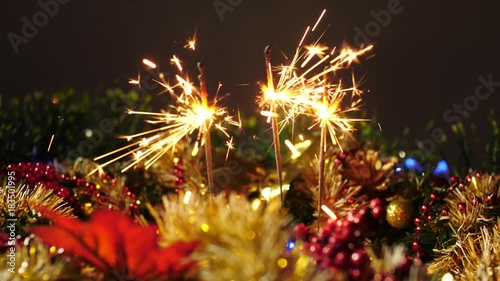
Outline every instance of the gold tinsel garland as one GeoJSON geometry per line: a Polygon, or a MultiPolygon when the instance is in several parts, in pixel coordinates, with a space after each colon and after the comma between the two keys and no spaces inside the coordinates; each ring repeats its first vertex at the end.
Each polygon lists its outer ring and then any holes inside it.
{"type": "Polygon", "coordinates": [[[184,189],[199,192],[206,192],[207,189],[206,184],[206,178],[203,172],[204,171],[202,162],[199,153],[193,156],[191,150],[186,147],[186,143],[181,142],[176,145],[175,152],[171,155],[167,155],[158,159],[149,169],[149,173],[153,174],[158,177],[158,181],[168,184],[175,184],[176,180],[180,177],[174,173],[174,167],[178,164],[182,169],[183,177],[188,180],[182,183],[178,184],[178,187],[184,189]]]}
{"type": "Polygon", "coordinates": [[[32,237],[27,237],[22,244],[15,247],[15,266],[11,267],[9,264],[9,257],[3,254],[0,258],[0,280],[5,281],[32,281],[57,280],[62,273],[65,263],[56,256],[62,252],[54,247],[49,248],[42,244],[42,241],[32,237]]]}
{"type": "Polygon", "coordinates": [[[90,215],[98,208],[111,209],[118,211],[127,211],[131,203],[136,200],[127,195],[127,192],[125,184],[126,176],[119,173],[115,173],[112,178],[104,176],[104,171],[100,169],[97,163],[87,159],[82,158],[78,158],[71,164],[73,165],[63,167],[64,172],[70,176],[70,177],[83,175],[86,182],[90,182],[94,184],[98,192],[91,197],[85,194],[85,187],[79,188],[77,192],[80,199],[85,197],[87,201],[83,200],[81,201],[82,208],[86,215],[90,215]],[[99,173],[91,173],[94,169],[99,169],[99,173]]]}
{"type": "MultiPolygon", "coordinates": [[[[348,212],[353,210],[361,205],[369,202],[369,194],[386,190],[388,188],[397,160],[395,157],[382,158],[379,153],[373,150],[358,150],[352,153],[352,155],[346,154],[345,158],[340,163],[335,159],[339,152],[334,148],[327,150],[328,160],[326,164],[325,189],[322,200],[338,217],[344,217],[348,212]]],[[[310,168],[312,171],[317,165],[317,161],[311,161],[310,168]]],[[[323,217],[323,220],[327,219],[323,217]]]]}
{"type": "Polygon", "coordinates": [[[29,188],[25,185],[21,183],[15,185],[13,192],[8,192],[4,182],[0,196],[0,224],[3,230],[8,217],[9,218],[15,218],[19,222],[24,221],[28,224],[35,223],[38,219],[38,213],[37,208],[45,208],[53,211],[59,214],[71,216],[73,215],[73,209],[60,197],[54,194],[52,190],[47,189],[42,185],[38,185],[33,188],[29,188]],[[9,200],[14,201],[11,205],[15,208],[9,208],[9,200]],[[13,193],[13,198],[8,196],[13,193]],[[10,215],[14,213],[14,217],[10,215]]]}
{"type": "Polygon", "coordinates": [[[328,280],[329,273],[323,272],[316,272],[307,256],[301,258],[298,265],[299,258],[298,249],[289,252],[286,247],[289,236],[284,228],[288,220],[285,215],[280,212],[280,203],[273,201],[269,203],[256,199],[250,203],[245,197],[232,193],[228,195],[220,194],[212,199],[188,192],[169,199],[164,198],[164,209],[156,212],[160,227],[163,243],[167,244],[172,241],[185,240],[197,240],[201,242],[201,246],[195,255],[200,267],[200,279],[206,280],[328,280]]]}
{"type": "Polygon", "coordinates": [[[465,241],[460,241],[461,247],[461,256],[464,257],[463,262],[464,266],[463,275],[467,280],[480,280],[484,281],[491,280],[500,280],[500,219],[493,229],[486,227],[482,227],[480,233],[476,238],[474,235],[469,235],[465,241]]]}
{"type": "Polygon", "coordinates": [[[441,216],[442,220],[448,221],[450,227],[453,231],[456,242],[448,248],[433,250],[438,256],[429,266],[430,272],[450,272],[457,278],[464,280],[500,280],[499,268],[500,264],[500,245],[499,222],[488,213],[491,203],[500,200],[500,176],[483,175],[479,178],[473,177],[470,182],[462,187],[457,187],[446,201],[446,206],[448,210],[448,216],[441,216]]]}
{"type": "MultiPolygon", "coordinates": [[[[383,244],[380,258],[376,255],[371,247],[367,247],[366,250],[370,257],[371,267],[375,273],[382,274],[393,274],[396,270],[407,257],[405,257],[406,250],[404,246],[399,244],[389,246],[383,244]]],[[[411,266],[409,275],[406,281],[421,281],[428,280],[426,273],[426,268],[422,263],[418,262],[413,262],[411,266]]]]}

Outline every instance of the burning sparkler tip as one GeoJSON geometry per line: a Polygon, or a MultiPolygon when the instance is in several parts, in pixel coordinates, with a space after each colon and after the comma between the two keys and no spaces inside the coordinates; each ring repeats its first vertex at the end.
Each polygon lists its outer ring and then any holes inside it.
{"type": "Polygon", "coordinates": [[[272,47],[271,45],[267,45],[265,48],[264,53],[265,51],[266,56],[269,56],[271,52],[272,47]]]}

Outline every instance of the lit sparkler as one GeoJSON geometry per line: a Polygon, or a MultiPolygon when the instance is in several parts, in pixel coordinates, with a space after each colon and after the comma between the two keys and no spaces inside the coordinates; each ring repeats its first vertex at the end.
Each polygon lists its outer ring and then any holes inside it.
{"type": "MultiPolygon", "coordinates": [[[[216,192],[213,181],[212,158],[210,135],[210,131],[214,128],[229,137],[226,127],[227,124],[240,126],[228,113],[226,109],[217,105],[218,99],[209,104],[203,65],[199,64],[199,76],[200,84],[199,88],[192,85],[188,78],[184,78],[179,75],[174,76],[178,82],[174,85],[170,85],[163,76],[159,74],[159,80],[154,81],[163,86],[172,96],[177,103],[171,106],[171,111],[167,112],[163,111],[158,113],[128,110],[128,114],[144,115],[150,117],[147,123],[161,125],[157,128],[124,137],[129,141],[135,140],[130,144],[93,159],[98,160],[110,157],[114,157],[100,166],[92,172],[93,173],[116,161],[132,155],[134,160],[121,170],[124,172],[140,163],[144,163],[146,169],[166,153],[173,152],[178,142],[190,135],[196,134],[196,143],[192,153],[196,154],[200,146],[204,146],[207,169],[208,184],[210,193],[216,192]]],[[[175,55],[171,60],[181,72],[183,67],[175,55]]],[[[157,65],[148,60],[143,60],[144,64],[152,68],[157,65]]]]}
{"type": "MultiPolygon", "coordinates": [[[[272,129],[276,163],[280,193],[280,197],[282,206],[284,206],[283,186],[282,173],[281,149],[280,146],[279,131],[276,113],[276,108],[274,103],[271,103],[269,107],[269,118],[271,118],[272,129]]],[[[276,94],[274,90],[274,84],[271,67],[271,49],[268,45],[265,50],[265,54],[267,70],[267,86],[265,90],[265,94],[269,94],[271,99],[278,100],[280,99],[279,96],[285,95],[284,93],[280,93],[276,94]]],[[[282,100],[285,101],[285,99],[282,100]]]]}
{"type": "MultiPolygon", "coordinates": [[[[336,48],[331,48],[318,42],[324,33],[311,44],[304,44],[309,34],[317,28],[325,13],[323,11],[312,29],[308,27],[302,37],[290,64],[277,68],[280,70],[276,85],[274,84],[269,49],[266,47],[266,56],[267,84],[261,86],[262,95],[259,104],[262,109],[261,114],[267,117],[272,125],[279,183],[281,187],[281,164],[279,152],[279,131],[283,129],[285,125],[294,120],[299,115],[306,115],[314,118],[315,122],[309,129],[319,126],[321,131],[319,166],[319,182],[318,186],[319,198],[324,184],[324,152],[326,148],[327,135],[329,135],[332,143],[341,149],[338,138],[338,132],[344,133],[354,130],[352,121],[365,121],[365,119],[350,119],[342,116],[346,113],[357,110],[360,100],[359,96],[360,92],[353,77],[351,86],[347,88],[343,87],[341,79],[334,80],[337,71],[347,68],[361,56],[372,49],[371,45],[358,51],[347,47],[339,51],[335,57],[336,48]],[[343,104],[346,96],[350,93],[354,101],[345,109],[343,104]],[[280,123],[276,120],[281,117],[280,123]]],[[[318,213],[320,212],[321,200],[318,201],[318,213]]]]}

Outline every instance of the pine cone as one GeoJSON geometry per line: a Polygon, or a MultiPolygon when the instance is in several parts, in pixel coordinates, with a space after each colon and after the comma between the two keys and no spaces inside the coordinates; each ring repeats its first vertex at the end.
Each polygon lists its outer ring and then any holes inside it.
{"type": "Polygon", "coordinates": [[[313,205],[314,203],[314,198],[312,191],[308,187],[305,181],[299,176],[291,180],[289,190],[285,196],[284,205],[289,211],[293,218],[292,224],[305,223],[303,224],[310,225],[317,218],[314,216],[315,210],[316,211],[313,205]]]}
{"type": "Polygon", "coordinates": [[[341,165],[341,169],[339,169],[339,173],[344,178],[348,180],[350,186],[362,186],[365,192],[382,191],[386,190],[389,184],[391,175],[394,173],[394,168],[397,162],[397,157],[390,157],[384,161],[380,160],[378,152],[371,150],[366,151],[360,150],[349,154],[347,154],[341,165]]]}

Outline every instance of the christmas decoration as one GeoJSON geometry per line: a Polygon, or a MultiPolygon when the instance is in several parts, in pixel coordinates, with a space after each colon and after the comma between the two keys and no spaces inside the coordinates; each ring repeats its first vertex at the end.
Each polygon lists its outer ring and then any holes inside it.
{"type": "Polygon", "coordinates": [[[366,243],[372,229],[382,222],[380,201],[372,200],[368,206],[349,212],[345,218],[335,218],[331,219],[316,233],[312,233],[303,225],[296,225],[295,230],[296,236],[306,241],[304,248],[308,251],[319,266],[332,272],[333,280],[396,280],[397,275],[400,279],[407,277],[413,262],[410,258],[404,255],[404,247],[400,245],[395,245],[393,253],[385,244],[382,248],[382,254],[378,255],[371,244],[366,243]]]}
{"type": "Polygon", "coordinates": [[[291,181],[290,185],[285,197],[285,208],[287,208],[289,213],[293,218],[293,223],[303,223],[309,225],[313,223],[315,219],[316,219],[314,215],[315,211],[313,204],[313,195],[312,191],[308,188],[307,184],[302,178],[298,177],[291,181]]]}
{"type": "Polygon", "coordinates": [[[22,244],[15,245],[15,255],[13,261],[11,261],[9,256],[2,256],[0,259],[0,279],[6,281],[14,281],[27,280],[31,281],[50,280],[56,280],[63,275],[64,262],[56,257],[64,251],[61,249],[56,249],[56,247],[47,247],[38,239],[31,236],[25,238],[22,244]]]}
{"type": "Polygon", "coordinates": [[[383,161],[381,160],[378,152],[371,150],[365,151],[360,150],[350,153],[340,154],[338,160],[341,166],[339,173],[345,178],[349,180],[349,185],[361,186],[365,192],[373,197],[379,192],[387,190],[391,176],[395,171],[395,165],[397,161],[395,157],[391,157],[383,161]]]}
{"type": "Polygon", "coordinates": [[[5,177],[10,172],[15,174],[16,180],[23,181],[29,188],[33,188],[36,185],[42,185],[51,190],[65,201],[69,203],[73,208],[78,209],[79,207],[77,200],[68,188],[60,184],[61,175],[56,171],[54,167],[43,163],[35,163],[31,162],[29,163],[20,163],[16,165],[8,165],[2,168],[2,173],[5,177]]]}
{"type": "MultiPolygon", "coordinates": [[[[500,280],[500,176],[496,175],[500,164],[498,121],[491,115],[492,140],[485,145],[487,156],[481,167],[472,167],[468,137],[464,123],[451,125],[461,150],[461,155],[448,155],[437,146],[436,152],[417,158],[405,140],[391,143],[383,139],[379,122],[354,123],[366,119],[350,114],[359,108],[361,89],[351,73],[353,62],[371,50],[372,45],[357,51],[345,46],[338,50],[319,43],[322,33],[311,44],[305,43],[320,25],[323,12],[313,28],[307,28],[290,61],[276,69],[271,62],[270,48],[265,48],[267,83],[260,86],[259,111],[271,125],[271,134],[264,137],[268,124],[259,124],[257,116],[234,119],[219,103],[219,87],[214,100],[209,99],[204,66],[199,64],[198,86],[193,86],[177,55],[170,60],[179,75],[167,76],[150,59],[142,61],[173,100],[168,110],[156,113],[148,106],[152,96],[111,90],[101,99],[76,101],[61,93],[29,95],[0,112],[0,135],[2,139],[0,175],[0,280],[303,280],[308,281],[385,280],[500,280]],[[90,125],[110,117],[118,135],[124,135],[127,140],[110,138],[90,125]],[[107,114],[109,105],[119,100],[130,111],[107,114]],[[138,128],[139,115],[149,115],[150,120],[138,128]],[[91,150],[81,154],[79,147],[92,141],[91,150]],[[108,157],[113,158],[101,164],[93,162],[108,157]],[[281,150],[282,141],[289,150],[281,150]],[[197,153],[203,145],[206,153],[197,153]]],[[[187,48],[194,51],[197,42],[195,36],[188,40],[187,48]]],[[[140,79],[129,82],[142,86],[140,79]]]]}
{"type": "Polygon", "coordinates": [[[46,243],[64,249],[65,254],[71,254],[99,270],[104,274],[104,281],[113,278],[120,280],[165,280],[186,278],[194,265],[189,259],[189,255],[197,245],[195,241],[172,243],[160,249],[157,243],[157,228],[153,226],[144,227],[134,224],[129,217],[109,211],[101,211],[94,214],[89,222],[83,223],[71,218],[67,218],[45,210],[45,215],[56,223],[51,226],[39,226],[33,227],[29,230],[39,237],[46,243]]]}
{"type": "MultiPolygon", "coordinates": [[[[196,140],[192,154],[196,155],[200,146],[204,144],[209,192],[213,194],[215,190],[212,167],[212,152],[210,131],[215,128],[228,137],[226,124],[241,126],[227,113],[226,109],[217,105],[217,99],[209,103],[204,66],[199,62],[198,67],[199,73],[199,88],[195,87],[189,82],[189,78],[176,75],[177,84],[172,87],[162,74],[158,72],[158,83],[176,99],[175,112],[154,113],[129,110],[129,114],[148,115],[153,118],[147,122],[153,124],[165,124],[158,128],[127,136],[127,140],[136,140],[133,143],[95,158],[94,161],[114,155],[112,159],[102,164],[99,169],[127,156],[134,156],[133,160],[120,171],[124,172],[142,162],[147,169],[163,155],[172,151],[179,141],[197,132],[196,140]],[[179,89],[180,93],[176,93],[175,89],[179,89]],[[163,130],[164,134],[157,134],[163,130]]],[[[179,74],[183,74],[183,69],[178,58],[174,55],[171,61],[177,66],[179,74]]],[[[144,58],[143,63],[151,69],[156,69],[157,65],[144,58]]]]}
{"type": "Polygon", "coordinates": [[[430,266],[430,270],[435,271],[439,270],[448,271],[459,277],[469,280],[483,276],[490,276],[494,279],[499,277],[500,272],[498,266],[498,223],[499,217],[498,204],[500,197],[500,177],[477,173],[473,176],[466,176],[464,182],[457,183],[446,200],[446,215],[443,219],[447,221],[452,232],[451,238],[440,246],[439,244],[434,251],[438,254],[435,260],[430,266]]]}
{"type": "MultiPolygon", "coordinates": [[[[255,198],[251,203],[244,197],[231,193],[227,197],[223,194],[217,195],[212,202],[196,193],[187,192],[169,199],[164,198],[164,209],[157,211],[161,236],[161,243],[170,243],[174,241],[183,240],[187,241],[194,240],[200,241],[200,245],[195,253],[194,258],[200,262],[200,279],[205,280],[214,280],[218,279],[229,280],[237,279],[242,280],[258,280],[262,278],[270,280],[287,280],[294,277],[294,266],[298,261],[298,256],[286,250],[289,233],[282,231],[288,221],[284,215],[279,212],[280,204],[275,200],[268,203],[255,198]]],[[[316,275],[321,276],[320,272],[312,271],[305,279],[310,281],[316,275]]]]}
{"type": "Polygon", "coordinates": [[[8,230],[8,226],[15,225],[16,239],[21,237],[17,235],[25,235],[23,227],[40,223],[44,221],[37,210],[39,208],[46,208],[58,214],[66,216],[74,216],[73,210],[63,199],[58,196],[53,194],[53,190],[50,190],[41,185],[37,185],[33,188],[29,188],[25,185],[17,184],[11,187],[7,187],[4,183],[0,190],[0,221],[1,233],[8,230]]]}
{"type": "Polygon", "coordinates": [[[394,227],[400,229],[404,229],[410,226],[413,221],[414,212],[415,208],[410,200],[399,198],[392,201],[387,205],[386,210],[386,219],[389,224],[394,227]]]}
{"type": "Polygon", "coordinates": [[[280,76],[276,85],[273,78],[271,58],[271,46],[265,48],[267,84],[261,86],[262,96],[259,101],[259,105],[262,109],[261,114],[267,117],[267,122],[271,122],[278,180],[282,203],[284,205],[281,155],[279,131],[283,129],[284,125],[295,120],[298,115],[304,115],[313,116],[315,123],[311,128],[317,125],[321,132],[320,141],[319,178],[318,189],[319,193],[318,212],[320,208],[324,181],[324,168],[327,131],[334,145],[339,143],[339,132],[346,133],[354,129],[350,122],[362,120],[345,118],[341,114],[356,110],[360,101],[359,96],[361,92],[357,88],[354,77],[351,87],[344,88],[340,78],[336,84],[329,80],[338,77],[338,70],[347,67],[361,55],[372,49],[371,45],[361,50],[353,50],[349,48],[343,48],[337,57],[332,57],[336,49],[323,45],[319,42],[323,34],[309,45],[303,45],[309,33],[313,33],[318,26],[326,11],[323,11],[312,29],[307,28],[289,65],[280,67],[280,76]],[[346,109],[341,108],[345,97],[348,92],[352,92],[351,103],[346,109]],[[282,125],[278,127],[278,118],[283,115],[282,125]],[[297,73],[299,66],[306,69],[303,73],[297,73]],[[312,60],[316,55],[320,59],[313,64],[312,60]],[[325,54],[328,49],[332,49],[331,54],[325,54]],[[310,62],[312,66],[305,68],[310,62]]]}

